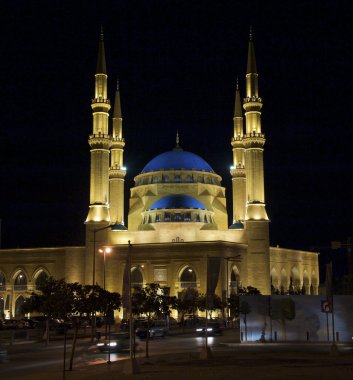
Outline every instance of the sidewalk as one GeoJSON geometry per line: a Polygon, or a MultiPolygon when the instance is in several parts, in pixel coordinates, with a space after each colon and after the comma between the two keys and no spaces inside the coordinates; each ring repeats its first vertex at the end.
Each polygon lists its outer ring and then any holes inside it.
{"type": "MultiPolygon", "coordinates": [[[[242,352],[226,353],[218,352],[209,360],[200,360],[198,352],[187,354],[172,354],[155,356],[148,359],[138,358],[140,373],[135,375],[126,375],[122,373],[124,361],[115,362],[110,365],[104,364],[77,369],[72,372],[66,372],[66,380],[117,380],[128,380],[133,378],[139,380],[199,380],[236,379],[277,380],[290,379],[311,380],[347,380],[353,378],[353,354],[348,355],[330,356],[329,354],[303,353],[246,353],[242,352]]],[[[39,375],[27,376],[23,375],[17,378],[11,378],[11,380],[58,380],[63,378],[62,372],[47,372],[39,375]]]]}

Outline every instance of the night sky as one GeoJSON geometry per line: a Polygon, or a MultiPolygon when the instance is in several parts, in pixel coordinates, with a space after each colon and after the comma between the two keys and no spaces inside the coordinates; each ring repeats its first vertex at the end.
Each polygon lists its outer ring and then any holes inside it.
{"type": "Polygon", "coordinates": [[[182,147],[203,157],[223,179],[222,183],[227,189],[229,214],[231,218],[231,184],[229,168],[232,163],[231,139],[233,128],[234,94],[237,75],[243,97],[244,90],[249,28],[253,26],[256,56],[259,75],[259,94],[263,99],[262,126],[267,139],[265,147],[265,184],[267,211],[270,218],[271,244],[306,249],[329,246],[331,240],[343,240],[352,235],[353,209],[352,185],[353,141],[352,107],[353,67],[353,2],[349,1],[141,1],[23,1],[3,2],[2,16],[0,144],[2,247],[22,247],[80,245],[84,244],[84,225],[89,203],[89,155],[88,136],[92,130],[91,99],[94,93],[94,82],[100,27],[104,28],[110,99],[113,101],[117,76],[120,80],[124,135],[126,142],[124,159],[128,172],[126,180],[126,202],[133,179],[153,156],[174,148],[176,130],[179,130],[182,147]]]}

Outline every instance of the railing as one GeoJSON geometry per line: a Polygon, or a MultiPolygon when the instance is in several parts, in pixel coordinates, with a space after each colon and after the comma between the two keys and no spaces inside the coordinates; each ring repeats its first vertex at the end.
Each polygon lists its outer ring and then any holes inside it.
{"type": "Polygon", "coordinates": [[[14,290],[16,291],[20,291],[27,290],[28,287],[27,284],[25,285],[14,285],[14,290]]]}

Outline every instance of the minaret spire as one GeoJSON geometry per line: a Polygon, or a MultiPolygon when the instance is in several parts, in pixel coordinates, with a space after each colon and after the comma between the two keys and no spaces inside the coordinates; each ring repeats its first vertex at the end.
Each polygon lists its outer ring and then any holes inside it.
{"type": "Polygon", "coordinates": [[[105,55],[104,40],[103,28],[101,25],[101,28],[98,53],[97,66],[96,73],[99,74],[107,74],[106,65],[105,55]]]}
{"type": "Polygon", "coordinates": [[[103,35],[103,31],[101,28],[98,51],[97,67],[95,77],[95,95],[91,103],[93,118],[93,127],[92,133],[89,137],[89,141],[91,156],[90,191],[90,201],[89,212],[86,221],[88,223],[110,222],[109,205],[109,183],[108,179],[109,165],[109,150],[111,143],[111,137],[108,130],[108,122],[110,106],[110,102],[107,96],[107,77],[103,35]]]}
{"type": "Polygon", "coordinates": [[[269,220],[267,214],[265,205],[263,156],[265,140],[261,125],[261,120],[262,100],[259,96],[258,87],[258,74],[255,56],[253,33],[251,29],[249,41],[246,80],[246,96],[243,101],[243,107],[245,111],[246,131],[243,140],[245,152],[246,194],[245,228],[247,237],[248,269],[248,284],[255,287],[260,290],[262,294],[270,294],[271,290],[271,284],[269,272],[270,264],[269,239],[269,220]]]}
{"type": "Polygon", "coordinates": [[[123,156],[125,143],[122,132],[122,115],[120,97],[120,86],[119,79],[117,79],[112,122],[112,133],[111,156],[109,175],[110,210],[111,222],[124,225],[124,178],[126,174],[126,170],[123,163],[123,156]]]}
{"type": "Polygon", "coordinates": [[[245,149],[245,157],[247,200],[246,220],[268,220],[267,214],[265,208],[264,184],[263,163],[263,147],[265,143],[265,137],[262,132],[261,121],[262,100],[258,95],[258,76],[256,64],[252,28],[250,34],[248,50],[248,57],[246,79],[246,96],[244,99],[243,106],[245,111],[246,125],[246,133],[243,140],[245,149]]]}
{"type": "Polygon", "coordinates": [[[233,164],[230,171],[232,178],[233,204],[233,222],[231,228],[243,228],[243,222],[245,218],[246,192],[246,179],[245,174],[244,153],[243,134],[244,136],[243,127],[243,118],[238,78],[237,77],[235,96],[235,104],[233,121],[234,129],[234,134],[232,138],[231,144],[233,148],[233,164]]]}

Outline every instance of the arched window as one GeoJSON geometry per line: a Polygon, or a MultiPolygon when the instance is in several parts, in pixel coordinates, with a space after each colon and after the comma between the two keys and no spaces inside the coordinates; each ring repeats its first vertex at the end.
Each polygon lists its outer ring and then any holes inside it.
{"type": "Polygon", "coordinates": [[[5,284],[6,285],[5,275],[1,272],[0,273],[0,290],[6,290],[5,284]]]}
{"type": "Polygon", "coordinates": [[[196,275],[195,271],[191,268],[190,267],[186,267],[182,272],[180,278],[181,288],[196,288],[197,284],[196,283],[196,275]]]}
{"type": "Polygon", "coordinates": [[[271,273],[271,291],[272,293],[278,290],[279,290],[279,277],[277,272],[275,268],[272,268],[271,273]]]}
{"type": "Polygon", "coordinates": [[[238,293],[238,289],[240,282],[240,277],[238,268],[234,265],[231,271],[230,280],[230,293],[232,294],[236,294],[238,293]]]}
{"type": "Polygon", "coordinates": [[[25,298],[21,295],[16,299],[15,308],[15,318],[20,318],[24,316],[24,313],[22,311],[22,307],[25,301],[25,298]]]}
{"type": "Polygon", "coordinates": [[[280,289],[281,293],[286,294],[288,291],[288,281],[286,272],[284,268],[282,268],[281,273],[281,284],[280,289]]]}
{"type": "Polygon", "coordinates": [[[14,290],[26,290],[27,288],[27,278],[23,271],[20,271],[17,275],[14,282],[14,290]]]}
{"type": "Polygon", "coordinates": [[[137,267],[136,267],[132,269],[131,276],[131,284],[133,288],[137,288],[135,287],[141,288],[143,285],[143,276],[139,268],[137,267]]]}
{"type": "Polygon", "coordinates": [[[173,216],[173,221],[180,222],[182,220],[181,215],[180,213],[175,213],[173,216]]]}
{"type": "Polygon", "coordinates": [[[37,275],[35,282],[36,289],[39,290],[41,286],[42,285],[47,281],[48,277],[47,273],[43,270],[37,275]]]}
{"type": "Polygon", "coordinates": [[[298,269],[295,267],[293,267],[291,272],[291,276],[293,288],[294,291],[297,292],[301,290],[300,287],[300,277],[298,269]]]}
{"type": "Polygon", "coordinates": [[[1,295],[0,298],[0,319],[4,319],[5,315],[5,302],[3,297],[1,295]]]}

